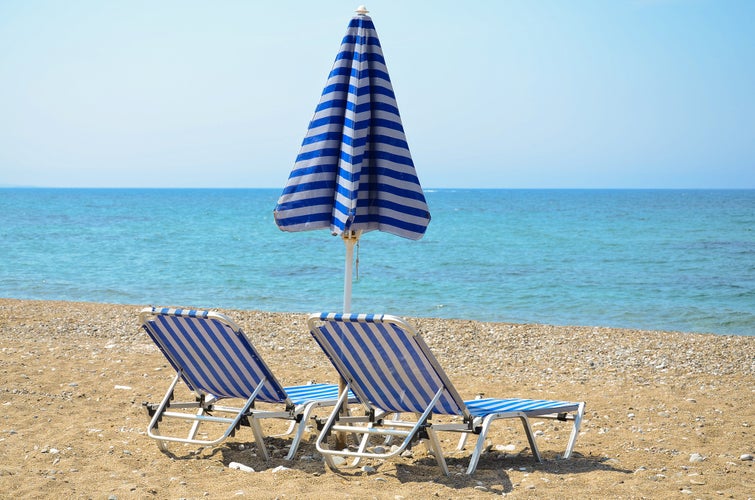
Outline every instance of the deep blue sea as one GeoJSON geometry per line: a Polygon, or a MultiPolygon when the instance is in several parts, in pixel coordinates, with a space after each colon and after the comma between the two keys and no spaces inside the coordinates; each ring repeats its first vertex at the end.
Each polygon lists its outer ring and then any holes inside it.
{"type": "MultiPolygon", "coordinates": [[[[358,277],[353,285],[352,311],[510,322],[605,326],[745,335],[755,335],[755,190],[447,190],[426,190],[432,220],[424,238],[414,242],[378,232],[363,234],[358,251],[358,277]]],[[[327,232],[283,233],[274,223],[272,214],[280,189],[42,189],[0,188],[0,297],[295,312],[341,311],[343,299],[344,243],[327,232]]]]}

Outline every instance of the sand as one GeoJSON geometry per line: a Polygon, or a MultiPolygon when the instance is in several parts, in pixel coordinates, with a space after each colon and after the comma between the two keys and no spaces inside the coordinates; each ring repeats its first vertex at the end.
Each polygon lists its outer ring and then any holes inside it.
{"type": "MultiPolygon", "coordinates": [[[[422,446],[414,447],[412,456],[369,464],[374,470],[351,469],[327,470],[314,448],[314,434],[308,432],[294,462],[285,461],[287,438],[268,439],[274,457],[267,463],[257,456],[251,429],[244,427],[233,437],[213,448],[174,444],[166,454],[144,433],[148,419],[142,401],[159,401],[174,373],[137,323],[138,306],[0,299],[0,498],[232,498],[481,498],[504,495],[513,498],[747,498],[755,496],[752,456],[755,452],[755,337],[583,327],[510,324],[412,318],[465,399],[481,392],[488,396],[545,398],[585,401],[587,410],[572,459],[561,460],[571,424],[549,421],[535,426],[544,463],[534,461],[518,421],[502,421],[492,427],[490,452],[484,455],[474,476],[463,475],[471,450],[456,452],[453,435],[441,435],[451,472],[446,478],[422,446]],[[232,461],[254,468],[254,473],[229,468],[232,461]]],[[[307,333],[305,315],[223,310],[242,326],[285,385],[337,379],[334,371],[307,333]]]]}

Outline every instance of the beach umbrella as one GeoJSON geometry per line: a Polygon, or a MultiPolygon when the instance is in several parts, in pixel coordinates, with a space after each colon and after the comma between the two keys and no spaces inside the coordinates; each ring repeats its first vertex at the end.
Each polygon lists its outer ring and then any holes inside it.
{"type": "Polygon", "coordinates": [[[363,5],[351,20],[286,185],[274,211],[276,223],[281,230],[294,232],[328,228],[333,235],[341,236],[346,245],[343,312],[350,312],[354,246],[363,233],[376,230],[415,240],[422,238],[430,219],[429,210],[412,161],[380,43],[372,21],[363,5]]]}

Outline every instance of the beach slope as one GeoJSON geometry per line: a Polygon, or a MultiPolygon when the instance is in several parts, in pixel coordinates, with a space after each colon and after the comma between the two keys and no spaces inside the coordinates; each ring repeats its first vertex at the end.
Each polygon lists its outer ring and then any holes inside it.
{"type": "MultiPolygon", "coordinates": [[[[755,492],[752,456],[755,452],[755,337],[582,327],[568,327],[411,318],[465,399],[480,393],[493,397],[525,397],[586,401],[587,409],[572,460],[559,460],[569,434],[569,424],[550,421],[534,426],[545,463],[535,463],[518,421],[501,421],[492,427],[490,449],[471,478],[463,474],[475,439],[470,439],[466,450],[456,453],[454,435],[441,435],[452,475],[444,477],[423,446],[414,447],[411,456],[371,465],[375,470],[345,469],[338,473],[326,469],[316,452],[309,432],[294,462],[284,461],[287,439],[270,438],[273,457],[268,463],[256,456],[251,429],[244,427],[233,437],[213,449],[176,445],[165,455],[145,433],[147,416],[141,402],[160,400],[174,372],[137,324],[138,306],[0,299],[0,497],[143,498],[228,498],[243,494],[250,498],[478,498],[503,494],[512,498],[671,498],[746,498],[755,492]],[[228,468],[231,461],[251,466],[255,473],[228,468]]],[[[336,380],[336,374],[307,332],[305,315],[223,310],[243,327],[284,385],[336,380]]]]}

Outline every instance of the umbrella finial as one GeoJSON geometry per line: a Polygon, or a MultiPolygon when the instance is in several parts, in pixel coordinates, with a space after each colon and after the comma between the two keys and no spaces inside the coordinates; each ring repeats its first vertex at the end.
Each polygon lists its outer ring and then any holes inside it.
{"type": "Polygon", "coordinates": [[[369,13],[369,12],[364,5],[360,5],[355,12],[359,15],[365,15],[369,13]]]}

